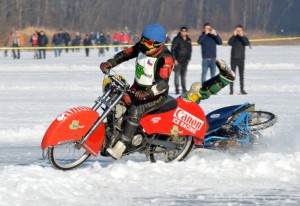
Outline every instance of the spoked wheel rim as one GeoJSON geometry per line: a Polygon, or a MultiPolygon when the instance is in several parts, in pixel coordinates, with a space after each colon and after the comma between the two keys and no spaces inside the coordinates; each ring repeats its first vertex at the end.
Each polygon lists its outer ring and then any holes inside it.
{"type": "Polygon", "coordinates": [[[248,121],[248,123],[252,130],[258,130],[262,129],[267,128],[275,124],[276,121],[276,117],[273,113],[261,111],[256,111],[254,112],[249,112],[248,121]]]}
{"type": "MultiPolygon", "coordinates": [[[[176,149],[168,149],[157,146],[151,145],[148,157],[151,162],[161,161],[166,162],[176,161],[180,161],[184,160],[187,155],[188,155],[192,148],[194,143],[193,141],[193,137],[191,136],[186,136],[188,137],[182,136],[175,137],[171,136],[168,136],[164,135],[163,138],[167,138],[167,141],[171,142],[176,144],[176,149]]],[[[159,139],[163,136],[158,136],[159,139]]]]}
{"type": "Polygon", "coordinates": [[[81,147],[80,149],[75,148],[76,142],[72,141],[68,141],[63,143],[62,143],[53,147],[48,148],[48,158],[52,166],[56,168],[56,169],[65,170],[69,170],[74,168],[80,165],[86,160],[89,158],[90,154],[85,150],[81,147]]]}

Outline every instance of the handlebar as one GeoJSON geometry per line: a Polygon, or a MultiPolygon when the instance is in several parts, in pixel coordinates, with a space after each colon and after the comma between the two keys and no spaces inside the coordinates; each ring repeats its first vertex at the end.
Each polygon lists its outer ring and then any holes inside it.
{"type": "Polygon", "coordinates": [[[115,83],[116,83],[117,87],[118,87],[120,88],[116,88],[119,90],[130,94],[134,94],[134,91],[131,90],[128,84],[125,83],[127,82],[124,82],[121,80],[117,78],[113,75],[109,75],[108,77],[115,83]]]}

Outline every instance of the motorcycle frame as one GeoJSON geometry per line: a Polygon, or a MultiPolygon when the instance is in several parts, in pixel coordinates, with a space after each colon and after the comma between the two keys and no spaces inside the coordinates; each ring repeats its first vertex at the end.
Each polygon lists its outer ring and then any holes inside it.
{"type": "MultiPolygon", "coordinates": [[[[97,111],[100,107],[102,108],[103,112],[85,136],[83,136],[81,140],[79,140],[75,146],[79,150],[84,144],[90,136],[105,119],[118,103],[123,97],[126,92],[130,92],[129,87],[127,84],[121,81],[117,78],[114,75],[108,76],[113,80],[111,84],[111,88],[110,88],[101,96],[97,98],[96,103],[92,108],[92,110],[97,111]],[[118,90],[120,93],[110,98],[108,98],[111,93],[114,89],[118,90]],[[105,109],[100,106],[105,105],[105,109]]],[[[174,149],[175,145],[172,143],[152,139],[152,135],[151,137],[146,137],[145,139],[148,144],[150,144],[164,147],[174,149]]],[[[123,153],[126,154],[132,153],[130,152],[128,153],[123,153]]],[[[141,148],[137,149],[138,150],[141,148]]]]}
{"type": "MultiPolygon", "coordinates": [[[[243,145],[247,146],[250,141],[251,132],[250,134],[251,129],[249,125],[249,120],[248,118],[250,113],[248,112],[242,112],[239,116],[232,124],[232,126],[238,129],[238,131],[239,131],[245,135],[245,138],[241,139],[237,139],[237,140],[239,143],[243,143],[243,145]]],[[[229,137],[217,136],[210,136],[206,138],[205,138],[203,142],[203,146],[205,147],[207,143],[213,140],[227,140],[228,138],[229,137]]],[[[206,133],[206,136],[218,131],[221,127],[219,127],[215,129],[206,133]]]]}

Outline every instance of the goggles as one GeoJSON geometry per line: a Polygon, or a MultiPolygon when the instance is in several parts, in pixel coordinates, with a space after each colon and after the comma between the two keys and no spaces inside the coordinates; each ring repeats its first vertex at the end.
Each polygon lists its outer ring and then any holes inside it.
{"type": "Polygon", "coordinates": [[[142,36],[140,42],[142,44],[149,48],[156,48],[160,47],[162,43],[157,42],[151,39],[147,39],[147,38],[142,36]]]}

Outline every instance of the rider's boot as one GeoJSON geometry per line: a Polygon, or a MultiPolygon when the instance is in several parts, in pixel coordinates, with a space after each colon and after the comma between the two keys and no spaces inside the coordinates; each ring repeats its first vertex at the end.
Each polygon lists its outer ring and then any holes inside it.
{"type": "Polygon", "coordinates": [[[221,90],[221,89],[230,84],[235,80],[235,74],[227,65],[224,60],[218,60],[217,59],[216,64],[220,72],[219,75],[216,76],[204,82],[202,86],[202,91],[200,91],[201,94],[203,98],[204,99],[208,98],[210,94],[215,94],[221,90]]]}
{"type": "Polygon", "coordinates": [[[235,78],[235,74],[226,63],[225,61],[220,59],[216,61],[216,65],[218,68],[220,72],[220,75],[225,78],[231,82],[233,82],[235,78]]]}
{"type": "Polygon", "coordinates": [[[119,159],[121,158],[123,154],[126,149],[126,146],[121,140],[119,141],[115,144],[113,148],[108,148],[107,151],[110,155],[112,157],[115,159],[119,159]]]}
{"type": "Polygon", "coordinates": [[[131,138],[134,134],[139,124],[138,123],[138,122],[128,119],[124,127],[124,132],[119,135],[121,135],[119,139],[120,139],[115,145],[113,148],[108,148],[107,151],[114,159],[120,159],[122,156],[127,147],[130,143],[131,142],[131,138]]]}

